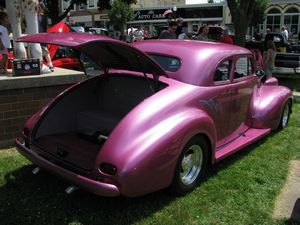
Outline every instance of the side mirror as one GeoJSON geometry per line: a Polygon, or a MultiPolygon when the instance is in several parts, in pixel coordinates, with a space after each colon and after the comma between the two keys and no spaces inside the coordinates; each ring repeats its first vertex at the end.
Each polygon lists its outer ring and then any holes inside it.
{"type": "Polygon", "coordinates": [[[265,72],[261,69],[257,69],[255,73],[257,77],[258,76],[260,78],[264,77],[265,76],[265,72]]]}
{"type": "Polygon", "coordinates": [[[264,70],[263,70],[260,68],[258,68],[255,73],[258,78],[259,76],[259,86],[264,83],[265,83],[267,77],[266,76],[264,70]]]}

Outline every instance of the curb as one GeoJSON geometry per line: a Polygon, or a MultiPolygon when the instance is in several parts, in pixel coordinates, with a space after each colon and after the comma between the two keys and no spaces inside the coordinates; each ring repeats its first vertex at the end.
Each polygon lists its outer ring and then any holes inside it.
{"type": "Polygon", "coordinates": [[[300,161],[298,160],[293,160],[290,164],[289,172],[286,183],[285,184],[281,191],[281,192],[277,197],[273,214],[273,218],[278,219],[285,219],[293,221],[297,224],[300,222],[300,191],[299,187],[300,181],[300,161]]]}

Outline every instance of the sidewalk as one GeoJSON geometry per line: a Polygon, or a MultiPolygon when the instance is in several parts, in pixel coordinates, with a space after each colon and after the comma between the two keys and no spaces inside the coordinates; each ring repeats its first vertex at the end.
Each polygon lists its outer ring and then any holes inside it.
{"type": "Polygon", "coordinates": [[[277,199],[273,216],[277,219],[282,218],[284,218],[288,220],[300,222],[300,162],[299,160],[295,160],[291,162],[290,170],[287,181],[285,185],[277,199]]]}

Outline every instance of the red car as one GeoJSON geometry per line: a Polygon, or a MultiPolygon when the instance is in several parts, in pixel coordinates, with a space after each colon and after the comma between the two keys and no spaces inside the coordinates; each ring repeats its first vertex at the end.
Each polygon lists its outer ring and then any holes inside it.
{"type": "MultiPolygon", "coordinates": [[[[81,64],[80,63],[74,52],[70,49],[64,47],[60,47],[56,45],[48,45],[48,47],[51,59],[54,67],[58,67],[68,69],[78,70],[82,70],[81,64]]],[[[60,22],[55,25],[51,27],[46,31],[50,33],[55,32],[69,32],[71,31],[69,27],[64,23],[60,22]]],[[[13,50],[8,53],[8,59],[9,57],[8,64],[8,69],[12,69],[12,62],[14,58],[13,50]]],[[[2,59],[2,56],[0,56],[0,59],[2,59]]]]}

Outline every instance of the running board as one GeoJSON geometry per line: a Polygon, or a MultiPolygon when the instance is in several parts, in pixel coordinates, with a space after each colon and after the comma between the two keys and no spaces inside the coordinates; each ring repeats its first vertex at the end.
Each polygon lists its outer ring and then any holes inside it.
{"type": "Polygon", "coordinates": [[[223,147],[220,148],[216,150],[216,156],[215,158],[217,162],[232,154],[249,145],[260,139],[265,136],[271,132],[271,130],[270,128],[266,129],[259,129],[251,128],[248,130],[242,135],[233,141],[223,147]]]}

